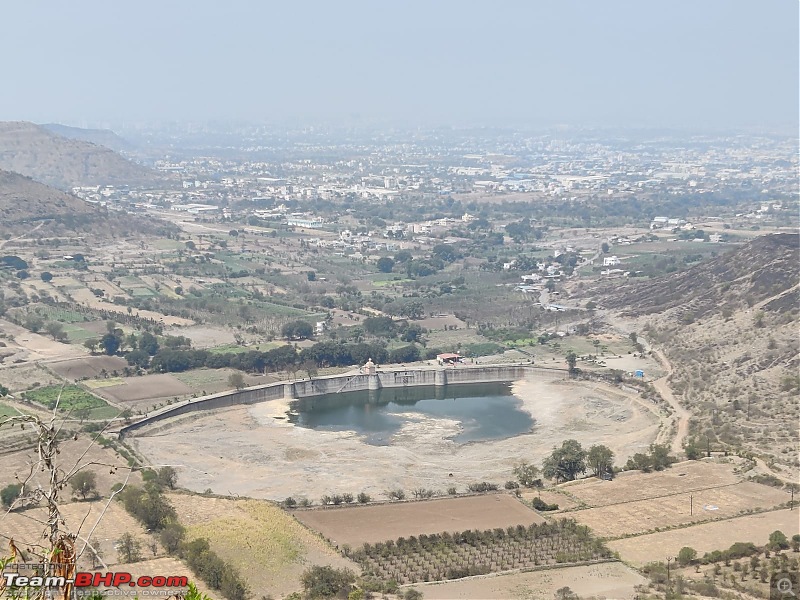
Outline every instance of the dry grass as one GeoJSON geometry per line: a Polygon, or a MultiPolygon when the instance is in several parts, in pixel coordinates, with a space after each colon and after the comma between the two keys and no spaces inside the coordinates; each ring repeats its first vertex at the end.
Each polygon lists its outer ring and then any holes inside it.
{"type": "Polygon", "coordinates": [[[736,483],[739,479],[734,472],[730,464],[719,464],[703,460],[686,462],[674,464],[671,468],[660,472],[646,473],[635,471],[623,472],[611,482],[593,478],[561,486],[560,489],[589,507],[597,507],[629,501],[651,498],[736,483]]]}
{"type": "Polygon", "coordinates": [[[609,538],[642,533],[661,528],[671,527],[701,521],[724,519],[738,515],[747,510],[772,508],[789,500],[789,496],[786,492],[751,482],[741,482],[735,484],[691,492],[694,513],[690,515],[690,493],[682,493],[577,511],[571,514],[581,523],[589,526],[600,537],[609,538]]]}
{"type": "Polygon", "coordinates": [[[187,528],[187,538],[207,537],[210,541],[213,550],[226,560],[237,566],[253,591],[257,591],[259,596],[267,594],[284,595],[300,588],[300,575],[310,564],[328,564],[338,567],[346,566],[357,570],[354,564],[340,556],[318,536],[309,531],[289,514],[269,502],[254,500],[239,500],[172,494],[168,497],[177,510],[180,520],[187,528]]]}
{"type": "Polygon", "coordinates": [[[552,599],[556,590],[568,586],[582,597],[605,597],[620,600],[631,600],[636,597],[635,586],[646,583],[646,579],[632,569],[619,562],[614,562],[585,566],[567,567],[549,570],[470,578],[457,581],[429,584],[418,584],[413,586],[423,593],[426,600],[452,600],[457,599],[508,600],[512,599],[527,600],[552,599]]]}
{"type": "Polygon", "coordinates": [[[739,517],[728,520],[696,525],[686,528],[612,541],[606,544],[613,550],[618,552],[623,560],[637,566],[656,561],[662,561],[668,556],[676,556],[681,547],[688,546],[694,548],[700,556],[707,552],[726,549],[736,542],[751,542],[759,546],[767,544],[770,533],[776,530],[782,531],[789,537],[800,532],[800,524],[797,511],[783,510],[739,517]]]}
{"type": "Polygon", "coordinates": [[[540,515],[508,495],[501,494],[457,498],[340,508],[325,508],[297,511],[296,516],[301,522],[318,531],[337,544],[347,544],[354,546],[422,534],[441,533],[447,531],[481,530],[545,522],[540,515]]]}

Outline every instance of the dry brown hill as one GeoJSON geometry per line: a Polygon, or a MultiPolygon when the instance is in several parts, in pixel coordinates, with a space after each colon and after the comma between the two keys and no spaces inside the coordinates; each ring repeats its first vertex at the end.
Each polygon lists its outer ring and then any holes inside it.
{"type": "Polygon", "coordinates": [[[619,287],[592,290],[600,305],[621,316],[634,319],[636,329],[664,351],[673,369],[668,383],[683,405],[691,410],[690,437],[699,447],[710,445],[753,451],[782,470],[784,476],[796,477],[800,469],[797,452],[800,409],[797,399],[800,388],[800,352],[797,335],[800,281],[800,237],[796,234],[775,234],[757,238],[737,249],[681,272],[647,281],[631,281],[619,287]]]}
{"type": "Polygon", "coordinates": [[[83,185],[112,184],[157,184],[166,181],[165,177],[161,174],[124,158],[108,148],[78,139],[68,139],[30,122],[0,122],[0,168],[25,175],[48,185],[62,189],[83,185]]]}
{"type": "Polygon", "coordinates": [[[783,292],[788,293],[783,300],[776,298],[775,303],[769,305],[766,310],[785,311],[797,306],[797,285],[800,274],[800,237],[796,234],[775,234],[759,237],[738,249],[680,272],[646,281],[633,280],[608,292],[603,301],[604,307],[616,309],[626,316],[636,316],[676,310],[677,316],[702,317],[710,312],[718,312],[744,304],[752,305],[776,296],[783,298],[783,292]]]}
{"type": "Polygon", "coordinates": [[[98,208],[74,196],[38,182],[30,178],[10,171],[0,170],[0,227],[16,229],[21,225],[49,219],[86,216],[90,217],[99,213],[98,208]]]}
{"type": "Polygon", "coordinates": [[[67,138],[81,140],[108,148],[117,152],[124,151],[129,151],[134,148],[133,144],[118,135],[114,131],[107,129],[92,129],[73,127],[55,123],[49,123],[40,125],[43,128],[57,135],[67,138]]]}
{"type": "Polygon", "coordinates": [[[40,183],[17,173],[0,170],[0,234],[5,236],[22,235],[36,227],[39,235],[92,233],[95,238],[132,234],[154,234],[173,227],[163,222],[135,215],[111,212],[102,207],[88,203],[72,195],[40,183]]]}

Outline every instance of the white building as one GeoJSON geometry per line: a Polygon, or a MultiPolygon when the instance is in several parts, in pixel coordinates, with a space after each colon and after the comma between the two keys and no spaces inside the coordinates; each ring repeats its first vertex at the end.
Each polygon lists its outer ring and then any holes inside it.
{"type": "Polygon", "coordinates": [[[616,266],[620,264],[620,259],[615,255],[612,256],[603,258],[603,265],[604,267],[611,266],[616,266]]]}

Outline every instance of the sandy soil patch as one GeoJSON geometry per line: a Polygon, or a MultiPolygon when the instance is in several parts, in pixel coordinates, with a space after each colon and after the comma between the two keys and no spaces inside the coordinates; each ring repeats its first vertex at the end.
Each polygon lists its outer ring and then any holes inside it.
{"type": "Polygon", "coordinates": [[[444,330],[446,325],[449,328],[455,327],[457,329],[462,329],[466,328],[465,322],[452,315],[441,315],[420,320],[414,322],[429,330],[444,330]]]}
{"type": "MultiPolygon", "coordinates": [[[[745,481],[731,485],[685,493],[582,510],[570,513],[577,521],[590,527],[599,537],[613,537],[650,531],[657,528],[732,517],[747,509],[771,508],[789,500],[789,494],[783,491],[752,482],[745,481]]],[[[647,486],[646,480],[642,480],[640,485],[647,486]]]]}
{"type": "Polygon", "coordinates": [[[12,393],[29,389],[37,385],[43,387],[61,382],[60,380],[47,370],[36,364],[29,363],[18,365],[3,365],[0,369],[0,385],[4,385],[10,389],[12,393]]]}
{"type": "Polygon", "coordinates": [[[478,496],[339,508],[322,508],[296,511],[295,515],[301,522],[323,534],[335,544],[349,544],[354,547],[366,543],[371,543],[415,535],[472,530],[482,530],[544,522],[544,518],[507,494],[478,496]]]}
{"type": "Polygon", "coordinates": [[[622,559],[637,566],[656,561],[663,561],[665,556],[675,556],[684,545],[694,548],[700,556],[707,552],[726,549],[736,542],[751,542],[759,546],[768,543],[770,533],[778,529],[790,538],[795,534],[800,533],[800,523],[797,512],[784,509],[770,512],[744,516],[717,522],[702,524],[670,531],[662,532],[613,541],[607,544],[611,549],[619,552],[622,559]]]}
{"type": "Polygon", "coordinates": [[[533,380],[514,383],[514,392],[537,421],[531,433],[512,438],[459,445],[450,439],[460,430],[457,422],[424,417],[408,419],[391,446],[370,446],[355,432],[327,432],[300,428],[274,418],[275,408],[284,409],[280,403],[270,402],[209,413],[200,413],[190,419],[160,423],[155,430],[145,429],[131,438],[141,452],[153,460],[177,462],[206,475],[194,475],[186,485],[197,492],[209,488],[218,492],[281,500],[289,496],[305,496],[317,502],[323,494],[365,491],[376,499],[385,497],[385,490],[423,487],[443,491],[452,486],[463,492],[471,482],[488,481],[500,484],[512,478],[513,466],[522,459],[539,462],[554,446],[571,437],[586,445],[605,443],[616,453],[618,463],[646,447],[656,436],[659,421],[637,396],[591,383],[533,380]],[[168,435],[170,444],[162,443],[168,435]]]}
{"type": "Polygon", "coordinates": [[[547,570],[466,579],[459,581],[430,584],[417,584],[413,586],[422,592],[426,600],[480,599],[485,600],[527,600],[552,599],[556,590],[567,586],[581,596],[594,596],[625,600],[633,599],[636,595],[635,586],[645,584],[647,580],[634,570],[619,562],[613,562],[593,565],[569,567],[547,570]]]}
{"type": "Polygon", "coordinates": [[[205,348],[235,343],[235,339],[232,332],[228,329],[204,325],[198,325],[196,326],[170,328],[164,332],[169,335],[183,336],[190,339],[194,348],[205,348]]]}
{"type": "MultiPolygon", "coordinates": [[[[135,519],[129,515],[119,503],[112,502],[103,516],[106,501],[94,501],[90,502],[76,502],[59,505],[66,524],[61,526],[66,530],[85,537],[100,520],[91,537],[98,542],[103,555],[103,561],[107,564],[115,564],[120,562],[114,543],[126,532],[131,532],[142,544],[143,553],[152,555],[145,545],[151,538],[144,531],[135,519]]],[[[46,521],[47,513],[44,508],[38,507],[10,513],[3,519],[3,532],[14,538],[17,545],[23,548],[29,547],[35,549],[42,543],[42,533],[46,527],[36,520],[46,521]]],[[[88,550],[82,557],[79,564],[88,569],[92,566],[88,550]]],[[[84,546],[79,540],[77,546],[79,552],[84,546]]]]}
{"type": "Polygon", "coordinates": [[[0,319],[0,331],[14,338],[1,340],[6,344],[6,348],[2,348],[2,354],[8,357],[3,361],[7,363],[15,362],[43,360],[81,356],[87,355],[87,350],[81,346],[60,343],[42,335],[33,333],[6,320],[0,319]],[[14,354],[9,356],[11,350],[14,354]]]}

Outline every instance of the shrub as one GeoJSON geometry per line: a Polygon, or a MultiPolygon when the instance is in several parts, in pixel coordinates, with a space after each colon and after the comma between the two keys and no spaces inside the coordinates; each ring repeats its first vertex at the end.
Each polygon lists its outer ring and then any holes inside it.
{"type": "Polygon", "coordinates": [[[498,490],[498,485],[486,482],[482,482],[476,483],[469,484],[468,489],[471,492],[483,493],[485,492],[498,490]]]}
{"type": "Polygon", "coordinates": [[[309,598],[331,598],[345,593],[349,593],[355,580],[355,575],[350,569],[335,569],[329,566],[313,566],[305,571],[300,579],[306,594],[309,598]]]}
{"type": "Polygon", "coordinates": [[[549,511],[558,510],[559,506],[558,504],[549,504],[540,499],[542,498],[535,497],[531,502],[534,509],[541,511],[549,511]]]}
{"type": "Polygon", "coordinates": [[[362,504],[365,504],[370,502],[371,501],[371,497],[367,494],[364,492],[360,492],[357,497],[358,502],[362,504]]]}
{"type": "Polygon", "coordinates": [[[292,496],[286,498],[283,502],[283,506],[287,508],[293,508],[297,506],[297,502],[292,496]]]}
{"type": "Polygon", "coordinates": [[[10,484],[2,489],[0,492],[0,501],[5,508],[10,508],[14,501],[19,497],[22,487],[20,484],[10,484]]]}

